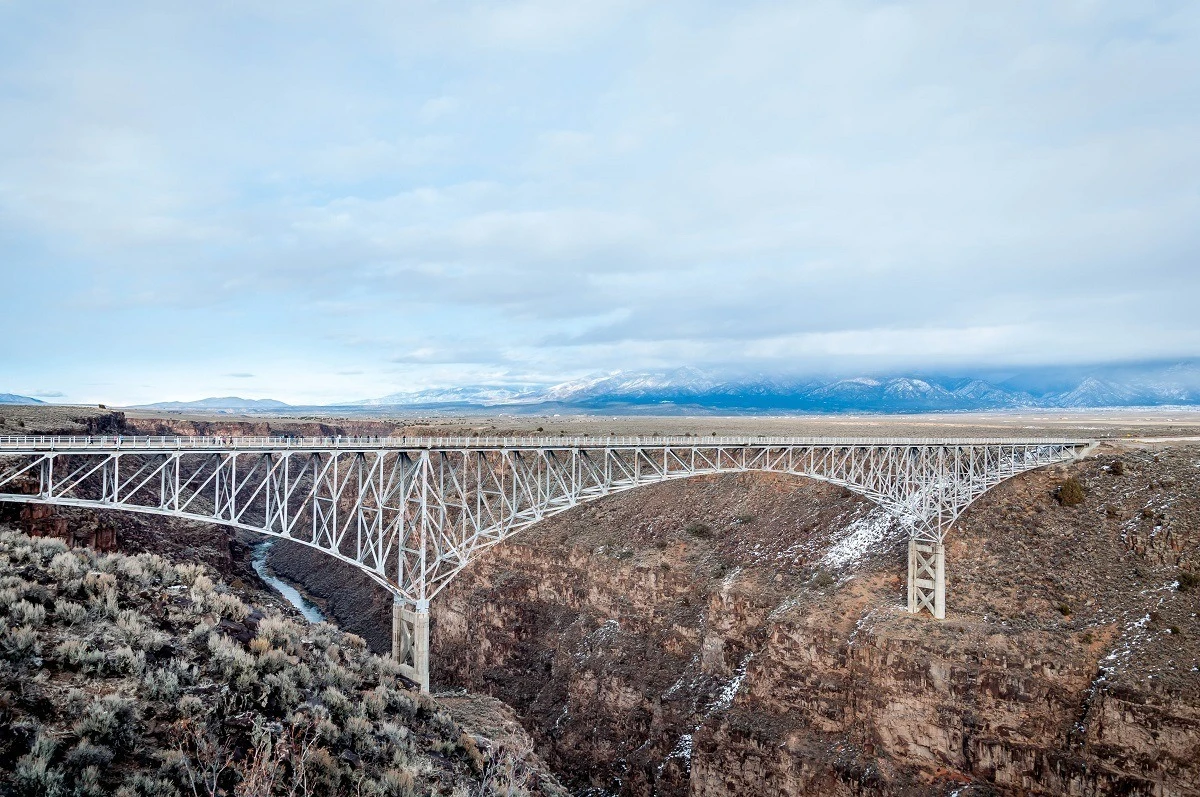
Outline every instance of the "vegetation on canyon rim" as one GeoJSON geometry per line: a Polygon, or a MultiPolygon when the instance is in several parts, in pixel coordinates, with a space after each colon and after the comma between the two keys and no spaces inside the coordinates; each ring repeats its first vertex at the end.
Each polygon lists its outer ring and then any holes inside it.
{"type": "Polygon", "coordinates": [[[437,702],[408,689],[390,659],[369,654],[362,639],[324,624],[306,625],[248,606],[198,565],[177,565],[155,555],[98,554],[86,549],[69,549],[62,541],[0,531],[0,725],[0,794],[61,796],[280,795],[512,795],[543,792],[523,750],[477,737],[463,730],[437,702]]]}

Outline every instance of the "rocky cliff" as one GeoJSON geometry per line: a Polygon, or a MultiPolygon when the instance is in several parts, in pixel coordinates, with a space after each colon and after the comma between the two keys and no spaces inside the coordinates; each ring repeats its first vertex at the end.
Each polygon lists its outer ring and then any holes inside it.
{"type": "MultiPolygon", "coordinates": [[[[862,498],[802,479],[751,473],[652,486],[590,504],[539,525],[479,557],[434,604],[433,657],[435,682],[493,694],[514,708],[552,766],[581,793],[642,795],[811,794],[1200,794],[1200,591],[1192,574],[1200,565],[1200,448],[1181,446],[1163,449],[1107,449],[1085,462],[1024,475],[993,490],[961,517],[949,542],[950,613],[944,623],[903,611],[904,535],[862,498]],[[1070,506],[1055,497],[1057,489],[1072,476],[1083,487],[1083,502],[1070,506]]],[[[333,609],[344,624],[386,640],[386,600],[352,588],[322,564],[323,578],[356,595],[353,618],[333,609]]],[[[312,565],[299,556],[286,558],[299,578],[312,565]]]]}

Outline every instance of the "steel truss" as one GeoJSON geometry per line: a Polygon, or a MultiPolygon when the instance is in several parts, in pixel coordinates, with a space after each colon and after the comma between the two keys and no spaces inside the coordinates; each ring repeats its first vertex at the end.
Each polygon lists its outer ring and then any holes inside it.
{"type": "Polygon", "coordinates": [[[909,527],[909,610],[945,617],[944,537],[950,525],[976,497],[1017,473],[1082,456],[1095,444],[1078,440],[724,438],[337,438],[11,437],[0,439],[0,500],[126,510],[216,523],[299,542],[358,568],[394,595],[393,652],[411,678],[428,690],[429,603],[480,551],[543,519],[581,503],[646,484],[710,473],[767,471],[800,475],[843,486],[876,502],[909,527]]]}

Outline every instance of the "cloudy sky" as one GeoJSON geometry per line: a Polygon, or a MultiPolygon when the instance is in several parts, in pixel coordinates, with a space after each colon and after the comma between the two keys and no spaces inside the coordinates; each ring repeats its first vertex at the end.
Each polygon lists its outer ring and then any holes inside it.
{"type": "Polygon", "coordinates": [[[602,370],[691,366],[771,372],[852,372],[1185,357],[1200,354],[1200,10],[1196,2],[863,2],[822,3],[522,2],[73,2],[0,0],[0,271],[5,335],[0,346],[0,391],[115,404],[233,394],[304,403],[363,398],[433,385],[554,381],[602,370]]]}

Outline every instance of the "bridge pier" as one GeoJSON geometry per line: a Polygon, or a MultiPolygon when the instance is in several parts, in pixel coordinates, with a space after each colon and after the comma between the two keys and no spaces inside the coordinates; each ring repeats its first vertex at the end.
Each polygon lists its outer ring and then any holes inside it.
{"type": "Polygon", "coordinates": [[[908,590],[908,608],[910,613],[916,614],[927,608],[935,619],[945,619],[945,594],[946,586],[944,544],[911,537],[909,544],[908,590]]]}
{"type": "Polygon", "coordinates": [[[393,605],[392,658],[399,663],[402,674],[416,682],[424,693],[429,693],[429,601],[418,601],[411,609],[406,601],[395,595],[393,605]]]}

